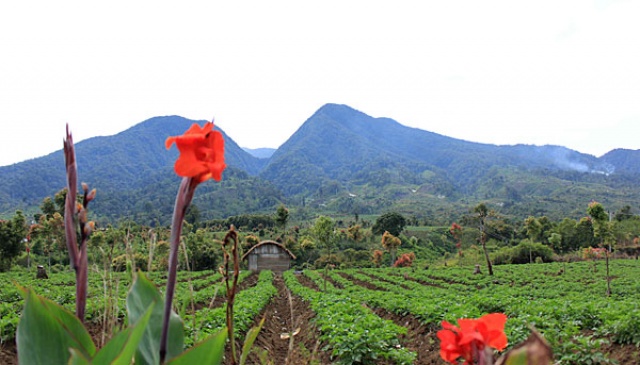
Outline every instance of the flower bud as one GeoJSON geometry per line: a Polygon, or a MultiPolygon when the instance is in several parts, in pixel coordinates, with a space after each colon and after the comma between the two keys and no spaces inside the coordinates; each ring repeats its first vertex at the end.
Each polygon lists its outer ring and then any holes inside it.
{"type": "Polygon", "coordinates": [[[95,198],[96,194],[96,190],[94,187],[88,194],[86,199],[87,201],[87,203],[91,201],[95,198]]]}

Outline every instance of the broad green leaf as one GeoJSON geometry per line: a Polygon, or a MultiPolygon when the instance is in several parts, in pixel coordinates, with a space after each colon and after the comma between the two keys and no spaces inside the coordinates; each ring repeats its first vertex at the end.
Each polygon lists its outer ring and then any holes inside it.
{"type": "MultiPolygon", "coordinates": [[[[135,325],[143,316],[149,307],[155,303],[152,313],[141,340],[136,351],[136,364],[145,364],[154,365],[159,364],[160,360],[159,351],[163,317],[164,299],[160,294],[158,290],[152,282],[148,280],[142,272],[138,272],[131,288],[128,294],[126,302],[128,317],[130,325],[135,325]]],[[[183,352],[184,344],[184,326],[182,321],[172,309],[170,318],[168,338],[168,346],[166,359],[169,360],[183,352]]]]}
{"type": "Polygon", "coordinates": [[[265,317],[263,317],[258,326],[252,328],[247,332],[243,346],[241,355],[240,360],[240,365],[244,365],[247,359],[253,345],[259,333],[263,326],[265,321],[265,317]]]}
{"type": "Polygon", "coordinates": [[[167,365],[184,365],[207,364],[215,365],[221,363],[224,354],[226,338],[227,336],[226,329],[224,329],[215,334],[211,335],[205,340],[194,346],[177,357],[174,358],[167,363],[167,365]]]}
{"type": "Polygon", "coordinates": [[[143,316],[135,324],[130,326],[117,334],[97,353],[92,362],[93,365],[130,365],[142,337],[147,326],[155,305],[152,305],[143,316]]]}
{"type": "Polygon", "coordinates": [[[20,365],[41,364],[67,364],[71,356],[70,349],[75,349],[86,358],[91,358],[97,350],[89,334],[81,322],[75,315],[59,305],[38,295],[30,289],[22,289],[25,296],[25,305],[18,326],[16,337],[20,365]]]}
{"type": "Polygon", "coordinates": [[[76,349],[71,348],[73,349],[70,349],[71,354],[71,358],[69,360],[68,365],[93,365],[91,361],[84,356],[81,352],[76,349]]]}

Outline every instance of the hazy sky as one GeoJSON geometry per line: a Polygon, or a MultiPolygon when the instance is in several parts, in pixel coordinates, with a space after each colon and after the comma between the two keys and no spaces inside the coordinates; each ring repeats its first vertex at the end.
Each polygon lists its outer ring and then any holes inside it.
{"type": "Polygon", "coordinates": [[[465,140],[498,144],[557,144],[598,156],[614,148],[640,149],[640,1],[393,1],[350,1],[289,1],[198,2],[138,1],[4,1],[0,5],[0,166],[47,154],[61,148],[66,122],[77,141],[96,135],[113,135],[153,116],[178,115],[197,120],[213,118],[241,147],[279,147],[318,108],[328,102],[348,105],[375,117],[390,117],[403,124],[465,140]]]}

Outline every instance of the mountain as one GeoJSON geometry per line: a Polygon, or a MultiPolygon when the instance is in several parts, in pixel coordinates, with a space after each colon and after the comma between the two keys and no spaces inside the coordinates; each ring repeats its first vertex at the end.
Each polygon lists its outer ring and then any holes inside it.
{"type": "MultiPolygon", "coordinates": [[[[227,169],[221,183],[205,183],[198,189],[194,199],[203,219],[219,218],[246,213],[273,212],[280,202],[305,211],[372,214],[393,210],[438,222],[456,219],[480,201],[486,202],[503,214],[518,219],[532,215],[583,217],[587,202],[596,199],[612,210],[636,202],[640,191],[636,184],[640,171],[640,151],[614,150],[599,158],[558,146],[539,146],[523,145],[499,146],[460,140],[403,125],[389,118],[374,118],[345,105],[327,104],[317,111],[277,150],[244,150],[222,131],[225,139],[227,169]],[[258,158],[255,154],[274,152],[270,157],[258,158]]],[[[98,196],[91,212],[108,222],[126,219],[166,224],[170,218],[178,180],[172,168],[178,152],[175,148],[164,150],[166,136],[182,134],[194,121],[176,116],[151,118],[115,136],[91,138],[76,144],[80,180],[98,189],[98,196]]],[[[34,213],[44,197],[51,196],[65,186],[64,163],[61,150],[47,156],[0,168],[0,214],[11,215],[17,208],[34,213]]]]}
{"type": "MultiPolygon", "coordinates": [[[[155,208],[170,213],[178,179],[173,172],[172,166],[179,154],[175,146],[168,150],[163,146],[167,136],[180,135],[194,123],[203,124],[204,121],[195,121],[176,116],[154,117],[113,136],[92,138],[76,143],[77,162],[80,181],[87,182],[91,188],[97,188],[101,201],[101,206],[95,205],[96,212],[113,217],[119,214],[130,217],[145,198],[159,191],[164,192],[171,186],[174,191],[164,202],[169,207],[155,208]],[[168,185],[159,190],[151,187],[160,183],[168,185]]],[[[43,157],[0,168],[0,212],[8,214],[18,209],[28,210],[40,204],[45,197],[51,196],[66,186],[66,181],[63,152],[60,150],[43,157]]],[[[243,150],[221,130],[225,140],[226,163],[230,168],[225,172],[225,176],[236,170],[233,175],[243,175],[243,181],[258,173],[266,161],[254,157],[243,150]]],[[[158,203],[152,196],[149,201],[158,203]]]]}
{"type": "Polygon", "coordinates": [[[271,148],[255,148],[257,149],[246,148],[242,148],[251,155],[258,158],[263,159],[267,159],[271,157],[276,150],[277,149],[271,148]]]}
{"type": "Polygon", "coordinates": [[[283,165],[295,162],[295,167],[289,166],[289,170],[301,168],[315,170],[317,176],[329,179],[348,180],[365,165],[379,166],[376,170],[392,168],[404,168],[417,173],[428,171],[446,171],[448,176],[464,186],[472,183],[488,169],[494,166],[525,168],[549,168],[561,170],[573,170],[582,172],[603,171],[608,169],[607,165],[593,156],[584,154],[559,146],[500,146],[463,141],[414,128],[406,127],[391,119],[385,118],[374,118],[344,105],[327,104],[310,117],[291,138],[275,152],[265,170],[259,174],[282,188],[287,187],[290,176],[282,173],[283,165]]]}
{"type": "Polygon", "coordinates": [[[599,191],[611,191],[626,184],[606,175],[615,170],[615,163],[559,146],[531,146],[527,145],[499,146],[465,141],[414,128],[404,126],[389,118],[374,118],[344,105],[327,104],[310,117],[274,154],[259,177],[272,182],[288,196],[301,196],[316,204],[344,212],[370,213],[383,211],[391,207],[419,216],[430,210],[434,215],[453,206],[469,201],[492,200],[506,212],[521,215],[521,206],[543,212],[554,209],[566,214],[583,214],[585,202],[595,199],[624,199],[614,193],[602,197],[599,191]],[[585,189],[572,189],[577,181],[584,181],[585,189]],[[520,206],[512,208],[516,202],[520,206]]]}
{"type": "Polygon", "coordinates": [[[618,149],[614,149],[601,157],[601,160],[606,162],[615,168],[615,171],[619,173],[640,173],[640,150],[618,149]]]}

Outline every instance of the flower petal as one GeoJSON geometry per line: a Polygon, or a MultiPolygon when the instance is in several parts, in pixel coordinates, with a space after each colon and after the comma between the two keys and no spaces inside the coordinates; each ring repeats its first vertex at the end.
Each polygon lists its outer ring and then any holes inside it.
{"type": "Polygon", "coordinates": [[[180,155],[174,166],[175,173],[180,176],[193,178],[199,183],[211,178],[213,178],[218,181],[222,179],[222,173],[226,166],[224,162],[224,139],[222,135],[219,131],[213,131],[214,126],[212,122],[207,122],[202,128],[197,124],[193,124],[183,135],[167,138],[164,145],[168,149],[175,143],[180,153],[180,155]]]}

